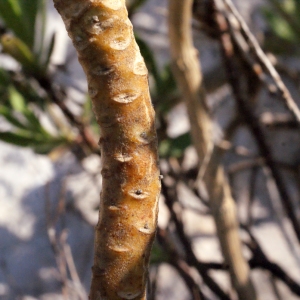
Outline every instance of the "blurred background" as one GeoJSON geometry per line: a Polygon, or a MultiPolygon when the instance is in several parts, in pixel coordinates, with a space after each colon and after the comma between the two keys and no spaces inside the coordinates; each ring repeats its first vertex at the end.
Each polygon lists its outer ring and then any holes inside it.
{"type": "MultiPolygon", "coordinates": [[[[99,130],[93,115],[85,77],[63,23],[50,0],[0,0],[0,274],[0,300],[28,299],[87,299],[93,259],[93,229],[97,221],[101,183],[101,164],[98,146],[99,130]]],[[[225,68],[218,36],[214,30],[207,7],[210,1],[195,1],[193,22],[194,42],[199,53],[207,96],[207,103],[214,125],[215,140],[221,141],[229,127],[231,135],[224,143],[227,150],[223,158],[223,162],[236,204],[243,250],[251,268],[251,275],[259,299],[300,299],[300,249],[299,245],[300,203],[300,128],[292,113],[286,107],[273,77],[262,66],[256,77],[243,70],[240,76],[250,79],[250,92],[246,91],[251,107],[250,118],[240,110],[225,68]]],[[[189,133],[190,127],[185,105],[171,72],[167,23],[168,5],[166,0],[126,0],[129,15],[134,27],[136,38],[149,70],[149,80],[152,99],[156,112],[161,172],[164,176],[162,194],[160,200],[159,229],[152,253],[148,287],[149,300],[179,299],[194,299],[193,286],[198,285],[205,300],[226,299],[219,290],[209,287],[203,273],[208,274],[228,299],[237,299],[230,280],[228,269],[222,256],[208,202],[200,196],[195,185],[198,172],[197,158],[189,133]]],[[[276,68],[298,106],[300,102],[300,2],[296,0],[235,1],[237,8],[269,59],[276,68]]],[[[233,33],[242,64],[254,65],[253,59],[255,52],[243,30],[238,27],[233,33]]],[[[226,18],[233,17],[227,12],[226,18]]]]}

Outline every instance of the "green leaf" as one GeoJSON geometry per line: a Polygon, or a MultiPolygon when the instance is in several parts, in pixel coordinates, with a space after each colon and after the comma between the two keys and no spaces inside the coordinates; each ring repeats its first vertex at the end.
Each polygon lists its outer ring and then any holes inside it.
{"type": "Polygon", "coordinates": [[[35,59],[34,58],[33,54],[26,44],[20,39],[16,37],[9,34],[5,34],[1,36],[0,41],[2,45],[3,51],[4,52],[8,54],[18,61],[24,68],[30,71],[32,71],[36,69],[35,59]]]}
{"type": "Polygon", "coordinates": [[[299,4],[299,0],[285,0],[287,1],[269,0],[274,8],[274,12],[268,8],[262,10],[271,28],[276,35],[281,38],[287,41],[292,42],[300,42],[300,21],[299,8],[300,10],[299,4]]]}
{"type": "Polygon", "coordinates": [[[41,142],[41,140],[39,140],[36,138],[31,136],[27,136],[21,133],[5,132],[0,132],[0,140],[4,141],[8,143],[23,147],[30,146],[31,146],[38,143],[36,142],[41,142]]]}
{"type": "Polygon", "coordinates": [[[22,131],[16,132],[11,132],[5,131],[7,132],[0,132],[0,140],[17,146],[24,147],[29,147],[33,149],[37,153],[42,154],[46,154],[55,148],[63,144],[70,143],[63,137],[52,137],[45,139],[45,137],[41,135],[34,134],[29,132],[22,131]]]}
{"type": "Polygon", "coordinates": [[[15,35],[25,43],[29,48],[29,49],[33,49],[35,30],[35,24],[36,18],[39,2],[39,0],[0,0],[0,15],[4,22],[7,28],[13,31],[15,35]]]}
{"type": "Polygon", "coordinates": [[[10,86],[8,89],[9,93],[9,101],[11,105],[11,106],[15,111],[22,112],[22,113],[25,111],[26,107],[25,101],[23,97],[14,87],[10,86]]]}
{"type": "Polygon", "coordinates": [[[296,4],[294,0],[286,0],[281,3],[280,3],[283,10],[287,13],[294,13],[296,8],[296,4]]]}
{"type": "Polygon", "coordinates": [[[131,15],[138,9],[138,8],[144,4],[146,0],[132,0],[127,4],[127,8],[130,16],[131,15]]]}
{"type": "Polygon", "coordinates": [[[23,95],[18,92],[15,88],[11,86],[8,90],[9,90],[9,101],[13,110],[19,112],[23,115],[27,122],[24,125],[26,129],[34,131],[39,133],[45,136],[50,136],[48,132],[44,129],[39,120],[34,113],[29,107],[24,98],[23,95]]]}
{"type": "Polygon", "coordinates": [[[0,115],[1,115],[10,123],[16,127],[23,129],[27,129],[27,126],[22,123],[13,115],[13,111],[10,109],[6,107],[2,106],[0,106],[0,115]]]}
{"type": "Polygon", "coordinates": [[[27,26],[27,30],[29,33],[29,38],[30,44],[28,44],[31,50],[32,48],[33,50],[35,32],[36,28],[35,27],[37,14],[41,4],[41,0],[18,0],[20,4],[22,10],[22,14],[23,24],[27,26]]]}
{"type": "Polygon", "coordinates": [[[47,154],[53,150],[53,149],[58,147],[69,143],[66,139],[62,138],[61,139],[57,138],[47,141],[48,142],[38,143],[36,144],[32,147],[35,152],[39,154],[47,154]]]}
{"type": "Polygon", "coordinates": [[[43,67],[46,71],[49,64],[51,56],[52,55],[55,43],[55,34],[54,32],[51,38],[50,42],[46,50],[45,49],[45,53],[46,53],[44,62],[42,63],[43,65],[43,67]]]}
{"type": "Polygon", "coordinates": [[[42,69],[37,62],[42,62],[39,58],[43,55],[45,63],[47,60],[48,50],[52,51],[49,47],[51,48],[51,40],[49,43],[48,47],[45,47],[45,40],[46,12],[46,4],[45,0],[0,0],[0,16],[8,29],[13,31],[14,35],[5,35],[1,42],[3,46],[3,50],[17,60],[26,69],[24,70],[39,76],[42,69]]]}
{"type": "MultiPolygon", "coordinates": [[[[30,33],[27,27],[25,23],[24,25],[23,14],[22,9],[20,1],[16,0],[0,0],[0,15],[4,22],[7,28],[8,28],[14,32],[16,36],[17,36],[30,47],[31,46],[33,41],[30,37],[30,33]]],[[[31,35],[33,34],[32,32],[31,35]]]]}
{"type": "Polygon", "coordinates": [[[170,261],[169,260],[169,258],[167,254],[158,243],[156,240],[155,241],[152,248],[151,253],[150,260],[150,264],[157,264],[170,261]]]}
{"type": "Polygon", "coordinates": [[[0,86],[2,86],[7,87],[10,81],[10,79],[7,71],[0,67],[0,86]]]}
{"type": "Polygon", "coordinates": [[[46,33],[46,25],[47,13],[45,0],[39,0],[39,4],[37,13],[36,18],[35,26],[36,28],[35,40],[34,49],[34,53],[36,54],[38,63],[43,66],[44,70],[46,66],[45,63],[47,60],[49,54],[49,50],[51,53],[53,49],[51,49],[51,43],[55,41],[52,35],[49,41],[48,39],[47,41],[45,31],[46,33]]]}
{"type": "Polygon", "coordinates": [[[159,94],[165,95],[169,95],[175,91],[177,87],[176,82],[174,78],[173,73],[169,64],[166,64],[161,74],[161,84],[159,92],[159,94]]]}
{"type": "Polygon", "coordinates": [[[189,132],[179,136],[173,139],[169,138],[164,140],[159,143],[159,151],[160,157],[178,157],[176,158],[182,157],[186,148],[191,145],[191,140],[189,132]]]}

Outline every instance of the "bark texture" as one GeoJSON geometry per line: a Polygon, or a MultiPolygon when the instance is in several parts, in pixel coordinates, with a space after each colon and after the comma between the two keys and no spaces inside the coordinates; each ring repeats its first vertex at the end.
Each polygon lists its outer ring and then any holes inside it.
{"type": "Polygon", "coordinates": [[[55,6],[63,19],[67,30],[78,53],[79,60],[87,76],[89,92],[92,101],[95,114],[100,127],[101,133],[99,144],[101,149],[103,185],[101,194],[99,220],[96,229],[93,274],[90,295],[90,299],[96,300],[133,299],[145,299],[145,290],[150,252],[156,229],[160,185],[158,165],[157,142],[154,120],[154,112],[150,99],[147,76],[148,72],[133,35],[132,25],[129,20],[124,0],[54,0],[55,6]]]}
{"type": "Polygon", "coordinates": [[[255,291],[251,281],[249,267],[242,253],[242,247],[239,235],[239,228],[236,213],[235,203],[232,197],[230,187],[221,164],[221,159],[224,151],[214,144],[213,137],[213,125],[208,112],[205,102],[205,93],[202,80],[202,76],[197,53],[192,41],[191,24],[192,0],[179,1],[177,0],[169,0],[169,26],[171,54],[174,65],[174,74],[180,88],[187,104],[187,109],[190,120],[192,138],[201,164],[199,175],[210,202],[210,206],[215,220],[218,235],[225,260],[229,267],[232,281],[240,300],[252,300],[256,299],[255,291]]]}

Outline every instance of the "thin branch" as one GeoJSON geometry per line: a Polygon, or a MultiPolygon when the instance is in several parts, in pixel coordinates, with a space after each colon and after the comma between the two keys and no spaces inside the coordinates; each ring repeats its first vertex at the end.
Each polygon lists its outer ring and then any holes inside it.
{"type": "Polygon", "coordinates": [[[87,300],[87,295],[78,275],[69,244],[67,242],[67,237],[68,235],[65,222],[65,181],[60,191],[59,200],[54,214],[51,218],[51,210],[49,195],[49,183],[47,183],[45,191],[46,195],[46,202],[45,206],[46,222],[48,236],[53,252],[54,253],[62,284],[62,294],[65,299],[69,299],[69,289],[70,283],[72,283],[72,287],[75,291],[77,295],[80,300],[87,300]],[[62,221],[62,230],[58,233],[57,229],[56,229],[58,221],[62,221]],[[68,280],[68,270],[70,274],[72,281],[68,280]]]}
{"type": "MultiPolygon", "coordinates": [[[[66,261],[60,248],[58,240],[62,240],[61,237],[65,234],[63,229],[60,235],[59,239],[57,237],[57,232],[55,226],[60,214],[60,210],[52,219],[51,216],[51,204],[49,196],[50,187],[50,183],[48,182],[45,187],[45,194],[46,200],[45,207],[46,225],[48,237],[52,250],[54,254],[57,266],[59,273],[62,286],[62,292],[63,298],[67,300],[69,298],[68,285],[67,266],[66,261]]],[[[61,193],[58,201],[62,204],[64,197],[61,189],[61,193]]],[[[57,208],[61,207],[59,204],[57,208]]]]}
{"type": "Polygon", "coordinates": [[[160,265],[159,264],[157,265],[152,265],[149,274],[149,276],[147,288],[148,300],[156,300],[157,285],[159,269],[160,265]]]}
{"type": "Polygon", "coordinates": [[[276,113],[264,112],[260,117],[260,122],[264,125],[269,129],[276,129],[274,130],[283,129],[299,129],[298,127],[298,123],[285,113],[276,113]]]}
{"type": "Polygon", "coordinates": [[[93,105],[93,109],[100,128],[101,136],[99,142],[102,158],[102,177],[103,181],[100,199],[99,219],[95,232],[93,276],[89,296],[93,300],[106,298],[111,300],[132,299],[146,299],[147,273],[151,249],[155,234],[157,221],[160,180],[158,165],[157,140],[155,125],[155,114],[150,97],[148,79],[148,71],[135,39],[124,0],[105,1],[83,0],[54,0],[55,6],[62,18],[69,35],[77,51],[78,57],[87,77],[89,92],[93,105]]]}
{"type": "MultiPolygon", "coordinates": [[[[265,134],[260,124],[258,119],[254,114],[251,108],[247,97],[242,89],[242,84],[241,68],[238,62],[238,55],[234,50],[234,46],[228,31],[228,23],[222,14],[216,11],[216,16],[215,14],[216,21],[219,26],[220,37],[220,41],[223,53],[224,60],[229,80],[241,114],[244,118],[245,123],[249,126],[251,132],[255,138],[262,156],[264,159],[266,164],[271,171],[279,191],[283,205],[291,221],[298,239],[300,242],[300,224],[295,212],[292,199],[291,198],[286,187],[281,174],[276,166],[272,153],[266,142],[265,134]]],[[[249,88],[254,89],[255,87],[248,81],[249,88]]],[[[220,9],[219,1],[215,0],[218,5],[218,9],[220,9]]]]}
{"type": "Polygon", "coordinates": [[[255,237],[247,226],[242,227],[246,230],[249,235],[251,239],[251,243],[246,243],[250,250],[252,251],[253,255],[249,262],[251,268],[262,268],[269,271],[277,278],[284,282],[289,287],[292,292],[299,296],[300,296],[300,285],[295,281],[287,274],[286,274],[280,266],[270,261],[269,260],[263,251],[255,237]]]}
{"type": "Polygon", "coordinates": [[[167,232],[161,229],[158,229],[157,236],[157,238],[159,242],[167,253],[169,258],[168,263],[174,267],[178,272],[181,276],[185,282],[192,296],[192,299],[199,300],[205,300],[206,298],[200,289],[199,286],[196,281],[195,281],[191,272],[190,266],[186,263],[186,260],[182,259],[170,244],[169,241],[169,237],[167,236],[167,232]]]}
{"type": "Polygon", "coordinates": [[[249,29],[246,23],[243,19],[240,14],[234,6],[231,0],[222,0],[227,8],[231,13],[231,17],[234,17],[235,21],[232,20],[232,18],[228,18],[229,23],[231,27],[236,28],[236,22],[238,23],[241,31],[249,45],[251,50],[252,50],[256,57],[268,72],[271,77],[287,107],[291,112],[297,121],[300,126],[300,112],[299,108],[276,70],[267,56],[261,48],[259,44],[254,36],[249,29]]]}
{"type": "Polygon", "coordinates": [[[223,255],[230,267],[230,273],[233,284],[240,298],[246,300],[251,300],[256,299],[255,291],[250,278],[249,267],[243,256],[238,229],[238,223],[236,215],[236,209],[229,185],[222,166],[220,164],[224,150],[214,145],[212,122],[207,109],[206,99],[198,57],[192,41],[191,24],[192,0],[182,1],[170,0],[169,5],[169,23],[170,45],[171,54],[174,65],[174,75],[177,82],[186,101],[191,128],[191,134],[201,166],[199,172],[197,183],[204,187],[205,193],[204,197],[209,198],[211,208],[215,221],[223,255]]]}
{"type": "Polygon", "coordinates": [[[184,231],[184,226],[174,209],[173,204],[176,201],[178,201],[176,192],[174,188],[172,189],[168,188],[166,184],[162,181],[162,192],[165,198],[165,202],[170,212],[171,216],[176,228],[176,232],[184,248],[186,255],[186,260],[189,265],[195,267],[198,271],[206,285],[217,295],[222,299],[227,300],[231,299],[229,297],[208,274],[208,269],[201,263],[197,259],[192,248],[191,242],[186,235],[184,231]]]}
{"type": "Polygon", "coordinates": [[[34,78],[39,82],[40,86],[44,89],[51,98],[52,101],[59,107],[70,122],[73,125],[77,128],[84,142],[92,152],[98,152],[99,147],[93,136],[89,127],[76,116],[75,116],[67,106],[64,101],[64,96],[61,90],[53,87],[53,86],[48,78],[38,78],[34,78]]]}

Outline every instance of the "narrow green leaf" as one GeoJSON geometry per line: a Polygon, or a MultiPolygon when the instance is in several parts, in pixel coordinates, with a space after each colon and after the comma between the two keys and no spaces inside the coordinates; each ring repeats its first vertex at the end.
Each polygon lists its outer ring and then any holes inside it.
{"type": "Polygon", "coordinates": [[[0,106],[0,115],[2,115],[7,121],[13,125],[18,128],[25,129],[25,130],[28,129],[27,126],[22,123],[13,115],[13,111],[10,109],[6,107],[2,106],[0,106]]]}
{"type": "Polygon", "coordinates": [[[61,138],[61,139],[56,138],[54,139],[53,139],[43,143],[39,143],[34,145],[33,148],[34,151],[39,154],[47,154],[53,150],[55,148],[61,146],[65,144],[68,144],[68,141],[65,139],[61,138]]]}
{"type": "Polygon", "coordinates": [[[27,136],[23,135],[22,133],[4,132],[0,132],[0,140],[1,140],[8,143],[23,147],[30,146],[42,141],[36,139],[35,137],[27,136]]]}
{"type": "MultiPolygon", "coordinates": [[[[0,0],[0,16],[3,20],[7,28],[13,31],[17,37],[23,41],[30,49],[32,49],[33,43],[34,34],[34,30],[30,31],[30,27],[28,24],[28,18],[24,17],[27,12],[28,14],[29,7],[32,8],[31,2],[35,2],[39,0],[32,0],[28,1],[22,0],[0,0]],[[28,3],[28,8],[24,7],[25,2],[28,3]],[[22,4],[23,1],[23,6],[22,4]]],[[[29,22],[33,22],[30,19],[29,22]]]]}
{"type": "Polygon", "coordinates": [[[133,0],[128,2],[130,3],[127,6],[127,10],[128,8],[129,15],[131,15],[136,12],[137,9],[144,4],[146,0],[133,0]]]}
{"type": "Polygon", "coordinates": [[[159,242],[155,241],[152,248],[151,253],[150,260],[150,264],[157,264],[170,261],[169,260],[169,258],[167,254],[158,243],[159,242]]]}
{"type": "Polygon", "coordinates": [[[161,80],[161,84],[159,88],[159,94],[162,95],[169,95],[173,93],[176,89],[177,87],[176,82],[174,78],[173,73],[169,64],[166,64],[160,76],[161,80]]]}
{"type": "Polygon", "coordinates": [[[25,111],[26,107],[25,101],[23,97],[14,87],[10,86],[8,89],[9,93],[9,101],[11,105],[11,106],[15,111],[22,112],[22,113],[25,111]]]}
{"type": "Polygon", "coordinates": [[[9,85],[10,79],[7,71],[0,67],[0,86],[2,86],[7,87],[9,85]]]}
{"type": "Polygon", "coordinates": [[[43,64],[43,68],[46,70],[47,70],[50,60],[54,47],[55,43],[55,34],[54,32],[51,38],[50,42],[46,50],[45,49],[46,56],[45,60],[43,64]]]}
{"type": "Polygon", "coordinates": [[[36,20],[39,8],[41,4],[41,0],[18,0],[20,4],[22,11],[22,17],[24,25],[27,27],[27,31],[29,32],[30,45],[31,45],[30,49],[33,49],[34,40],[35,32],[36,27],[35,29],[36,20]]]}
{"type": "Polygon", "coordinates": [[[28,47],[23,41],[16,37],[9,34],[5,34],[1,36],[0,41],[2,45],[3,51],[4,52],[8,54],[18,61],[25,69],[30,70],[35,70],[36,66],[34,57],[31,51],[28,47]]]}
{"type": "Polygon", "coordinates": [[[43,61],[45,61],[47,56],[47,50],[49,46],[46,42],[46,34],[45,36],[46,29],[46,25],[47,13],[45,0],[39,0],[38,6],[37,9],[35,24],[35,34],[34,53],[35,53],[40,64],[44,65],[43,61]]]}
{"type": "Polygon", "coordinates": [[[28,106],[22,94],[19,93],[13,86],[9,87],[9,99],[11,106],[15,111],[20,112],[21,112],[27,121],[26,128],[29,129],[33,130],[42,134],[46,136],[49,136],[48,132],[44,129],[39,120],[34,113],[28,106]]]}
{"type": "Polygon", "coordinates": [[[190,135],[189,133],[185,133],[173,139],[166,139],[160,142],[159,147],[159,151],[160,157],[178,157],[176,158],[182,157],[187,147],[191,145],[191,140],[190,135]]]}
{"type": "Polygon", "coordinates": [[[65,138],[61,137],[60,138],[52,137],[48,139],[43,139],[43,137],[38,135],[31,136],[26,134],[25,132],[20,132],[16,133],[12,132],[0,132],[0,140],[17,146],[24,147],[30,147],[37,153],[42,154],[46,154],[48,153],[55,148],[61,145],[65,144],[69,143],[68,142],[65,138]]]}
{"type": "Polygon", "coordinates": [[[48,138],[51,136],[43,127],[40,122],[40,121],[32,111],[28,109],[26,109],[23,113],[28,123],[27,125],[29,129],[40,134],[44,136],[44,138],[48,138]]]}

